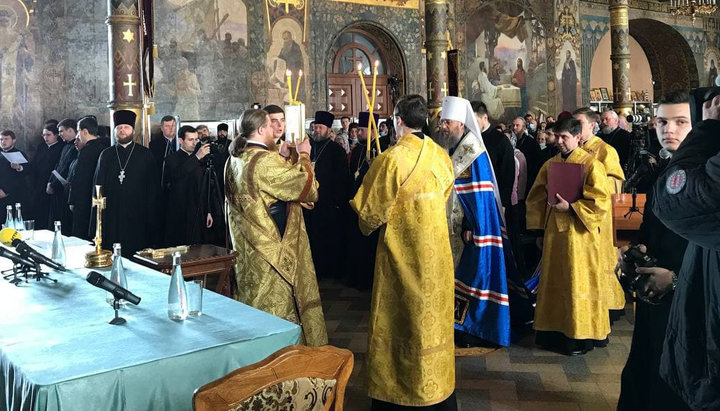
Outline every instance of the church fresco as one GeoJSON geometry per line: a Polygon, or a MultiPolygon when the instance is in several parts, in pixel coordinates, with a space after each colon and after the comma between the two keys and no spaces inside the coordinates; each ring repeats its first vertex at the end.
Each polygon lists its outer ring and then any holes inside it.
{"type": "Polygon", "coordinates": [[[713,47],[708,47],[704,54],[704,76],[702,76],[700,80],[702,85],[708,87],[715,86],[715,82],[718,75],[718,67],[720,64],[720,52],[717,48],[713,47]]]}
{"type": "Polygon", "coordinates": [[[155,30],[158,47],[158,57],[155,61],[155,100],[157,116],[175,114],[186,120],[195,120],[236,116],[252,102],[249,85],[251,75],[247,64],[248,48],[248,24],[247,9],[242,1],[232,0],[162,0],[156,2],[156,16],[165,16],[156,20],[155,30]]]}
{"type": "Polygon", "coordinates": [[[292,85],[294,94],[299,71],[303,70],[298,98],[301,102],[305,100],[307,79],[310,73],[307,62],[307,55],[302,42],[303,34],[303,29],[295,19],[288,17],[277,21],[272,28],[270,46],[267,52],[266,67],[266,82],[267,94],[264,104],[275,104],[282,107],[289,99],[286,75],[288,69],[292,74],[292,85]]]}
{"type": "Polygon", "coordinates": [[[34,60],[35,44],[35,39],[33,35],[27,28],[30,22],[29,14],[23,3],[18,0],[0,0],[0,126],[10,124],[17,124],[27,129],[26,120],[28,105],[28,92],[34,60]]]}
{"type": "Polygon", "coordinates": [[[547,115],[548,84],[547,77],[546,46],[546,35],[544,27],[536,17],[526,9],[510,4],[500,4],[496,3],[484,6],[478,9],[469,17],[465,35],[467,52],[466,67],[466,94],[470,99],[483,101],[488,107],[491,118],[496,121],[508,121],[517,116],[522,116],[528,112],[547,115]]]}
{"type": "Polygon", "coordinates": [[[579,81],[580,77],[580,67],[574,45],[570,41],[565,41],[561,47],[557,48],[557,59],[559,63],[556,66],[556,77],[559,88],[558,93],[561,103],[559,107],[564,111],[572,111],[581,106],[582,100],[580,94],[581,89],[579,81]]]}

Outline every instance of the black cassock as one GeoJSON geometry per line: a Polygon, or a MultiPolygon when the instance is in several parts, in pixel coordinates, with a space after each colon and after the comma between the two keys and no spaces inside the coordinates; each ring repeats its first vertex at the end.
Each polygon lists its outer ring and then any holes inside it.
{"type": "Polygon", "coordinates": [[[37,148],[35,156],[26,168],[30,176],[30,183],[28,197],[30,216],[25,218],[35,220],[35,229],[53,229],[50,220],[50,197],[46,192],[47,184],[51,174],[58,162],[64,145],[61,141],[49,146],[43,142],[37,148]]]}
{"type": "MultiPolygon", "coordinates": [[[[358,216],[351,208],[346,211],[347,242],[346,260],[347,285],[360,290],[371,290],[373,285],[376,249],[380,230],[376,230],[368,236],[364,236],[360,231],[359,227],[358,216]]],[[[369,168],[366,158],[366,146],[360,142],[351,152],[349,168],[351,182],[350,199],[356,194],[369,168]]]]}
{"type": "MultiPolygon", "coordinates": [[[[106,198],[106,208],[102,214],[103,228],[103,249],[111,249],[114,243],[121,243],[123,256],[130,257],[137,251],[149,247],[156,247],[162,234],[159,230],[159,176],[155,160],[148,148],[132,142],[126,147],[115,145],[104,150],[99,158],[93,184],[102,186],[103,194],[106,198]],[[120,183],[121,163],[124,169],[124,182],[120,183]]],[[[95,219],[91,219],[90,234],[95,232],[95,219]]]]}
{"type": "MultiPolygon", "coordinates": [[[[0,199],[0,211],[4,212],[7,205],[14,205],[16,203],[23,203],[25,199],[25,186],[24,181],[26,173],[26,168],[19,172],[12,168],[9,162],[4,156],[0,155],[0,188],[4,191],[7,196],[0,199]]],[[[23,156],[27,158],[26,155],[14,147],[6,152],[20,152],[23,156]]],[[[2,217],[4,219],[4,213],[2,217]]]]}
{"type": "Polygon", "coordinates": [[[95,219],[95,214],[92,210],[93,184],[94,175],[100,154],[104,150],[109,146],[109,139],[105,138],[99,138],[89,141],[78,154],[77,161],[70,182],[70,191],[68,204],[73,206],[72,234],[73,236],[89,240],[94,238],[94,231],[89,234],[89,228],[91,219],[95,219]]]}
{"type": "MultiPolygon", "coordinates": [[[[668,319],[674,293],[671,291],[659,301],[659,305],[653,305],[640,301],[636,303],[634,328],[631,347],[627,362],[622,372],[621,389],[617,411],[664,410],[682,411],[687,408],[660,377],[659,366],[668,319]]],[[[679,273],[688,241],[671,231],[659,220],[652,210],[654,199],[654,189],[648,193],[642,222],[637,239],[632,243],[646,245],[648,254],[658,259],[658,266],[679,273]]]]}
{"type": "Polygon", "coordinates": [[[311,154],[311,160],[314,164],[315,177],[319,184],[319,198],[312,210],[303,209],[315,270],[318,278],[332,277],[339,278],[342,273],[341,255],[345,231],[343,215],[349,207],[348,186],[348,168],[345,150],[338,144],[330,140],[326,140],[318,142],[311,140],[312,149],[311,154]]]}
{"type": "MultiPolygon", "coordinates": [[[[55,175],[51,174],[48,182],[53,190],[54,194],[50,195],[51,206],[50,211],[50,221],[61,221],[63,235],[70,235],[72,232],[72,215],[69,210],[67,193],[65,187],[55,175]]],[[[77,157],[78,152],[74,145],[74,141],[67,142],[60,140],[59,142],[62,146],[61,154],[58,162],[54,170],[58,172],[64,179],[69,181],[69,177],[70,165],[77,157]]]]}

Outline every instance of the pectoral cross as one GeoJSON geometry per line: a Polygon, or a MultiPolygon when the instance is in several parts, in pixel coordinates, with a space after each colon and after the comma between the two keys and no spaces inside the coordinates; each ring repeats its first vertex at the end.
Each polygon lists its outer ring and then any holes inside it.
{"type": "Polygon", "coordinates": [[[123,86],[129,87],[128,88],[128,97],[132,97],[133,95],[133,87],[137,85],[137,83],[133,82],[132,79],[132,74],[128,74],[128,80],[127,82],[123,82],[123,86]]]}
{"type": "Polygon", "coordinates": [[[122,185],[125,178],[125,174],[124,170],[121,170],[119,174],[118,178],[120,182],[122,185]]]}

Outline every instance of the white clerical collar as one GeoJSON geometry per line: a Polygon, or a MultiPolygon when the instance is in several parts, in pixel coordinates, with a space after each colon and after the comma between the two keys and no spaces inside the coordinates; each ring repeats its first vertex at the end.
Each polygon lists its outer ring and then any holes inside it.
{"type": "Polygon", "coordinates": [[[131,141],[129,142],[124,144],[120,143],[119,144],[124,148],[128,148],[126,147],[133,143],[133,141],[131,141]]]}
{"type": "Polygon", "coordinates": [[[46,143],[48,147],[51,147],[59,142],[59,140],[51,144],[48,144],[46,143]]]}
{"type": "Polygon", "coordinates": [[[480,131],[482,132],[480,133],[485,133],[487,130],[491,128],[491,126],[489,123],[488,126],[480,131]]]}
{"type": "Polygon", "coordinates": [[[193,153],[194,152],[190,152],[186,150],[181,146],[180,149],[181,150],[189,155],[192,155],[193,153]]]}

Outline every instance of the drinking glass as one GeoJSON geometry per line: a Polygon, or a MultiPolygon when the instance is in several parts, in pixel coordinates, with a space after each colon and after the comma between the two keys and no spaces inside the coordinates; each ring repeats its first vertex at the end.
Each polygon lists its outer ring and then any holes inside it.
{"type": "Polygon", "coordinates": [[[203,280],[194,280],[187,284],[188,296],[188,316],[195,317],[201,316],[202,314],[203,287],[204,283],[203,280]]]}
{"type": "Polygon", "coordinates": [[[35,220],[24,220],[24,231],[25,229],[24,238],[26,240],[33,240],[34,236],[35,220]]]}

